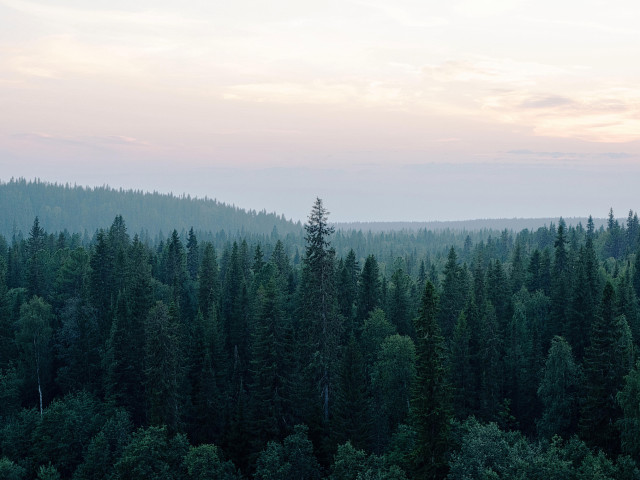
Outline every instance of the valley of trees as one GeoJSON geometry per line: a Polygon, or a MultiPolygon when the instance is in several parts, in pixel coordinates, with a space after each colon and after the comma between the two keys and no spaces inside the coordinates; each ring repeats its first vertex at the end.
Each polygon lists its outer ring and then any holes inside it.
{"type": "Polygon", "coordinates": [[[36,216],[27,235],[0,236],[0,479],[329,479],[333,480],[474,479],[640,479],[640,363],[635,363],[640,334],[640,223],[633,211],[620,223],[611,212],[606,226],[558,223],[528,231],[334,233],[321,200],[317,199],[302,233],[215,234],[194,225],[188,232],[177,226],[167,237],[132,234],[123,215],[93,232],[47,231],[36,216]]]}

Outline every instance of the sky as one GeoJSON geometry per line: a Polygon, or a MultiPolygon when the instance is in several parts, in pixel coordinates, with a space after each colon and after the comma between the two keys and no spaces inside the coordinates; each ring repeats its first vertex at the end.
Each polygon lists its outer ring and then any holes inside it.
{"type": "Polygon", "coordinates": [[[92,186],[104,185],[213,198],[245,208],[272,211],[304,222],[317,195],[323,199],[333,221],[418,221],[484,218],[606,216],[611,206],[619,217],[639,208],[640,154],[640,5],[636,1],[460,0],[429,2],[422,0],[289,0],[251,1],[192,0],[188,2],[161,0],[0,0],[0,181],[15,177],[92,186]]]}

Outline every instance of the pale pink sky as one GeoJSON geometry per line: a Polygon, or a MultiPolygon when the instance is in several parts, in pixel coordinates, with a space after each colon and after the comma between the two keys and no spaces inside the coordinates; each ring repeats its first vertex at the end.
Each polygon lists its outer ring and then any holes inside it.
{"type": "Polygon", "coordinates": [[[155,1],[0,0],[0,181],[16,176],[54,181],[206,195],[247,208],[274,210],[296,219],[304,219],[316,195],[323,196],[334,220],[440,220],[485,217],[606,215],[610,206],[621,216],[638,207],[637,185],[640,175],[640,4],[634,1],[529,1],[507,0],[428,2],[415,0],[235,1],[155,1]]]}

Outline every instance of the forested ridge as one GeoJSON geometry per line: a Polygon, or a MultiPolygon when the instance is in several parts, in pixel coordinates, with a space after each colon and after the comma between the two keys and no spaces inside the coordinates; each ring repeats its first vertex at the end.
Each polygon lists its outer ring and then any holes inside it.
{"type": "Polygon", "coordinates": [[[482,479],[505,478],[640,479],[640,365],[635,362],[640,333],[640,222],[633,211],[623,223],[610,214],[606,226],[558,223],[531,231],[431,232],[334,232],[321,200],[315,201],[302,235],[273,231],[228,235],[194,226],[185,231],[177,225],[168,236],[131,234],[127,218],[120,215],[94,232],[47,231],[35,216],[27,235],[0,236],[0,479],[385,479],[482,479]]]}
{"type": "Polygon", "coordinates": [[[38,216],[43,227],[49,231],[66,231],[91,237],[96,230],[109,224],[117,214],[126,218],[130,231],[153,238],[160,232],[168,233],[175,229],[180,232],[194,226],[202,232],[225,232],[232,235],[270,234],[275,227],[281,234],[299,233],[302,228],[299,222],[295,223],[279,215],[265,211],[245,210],[213,199],[133,190],[114,189],[107,186],[93,187],[51,183],[38,180],[30,181],[20,178],[0,183],[0,234],[7,236],[20,232],[27,232],[33,221],[34,217],[38,216]]]}

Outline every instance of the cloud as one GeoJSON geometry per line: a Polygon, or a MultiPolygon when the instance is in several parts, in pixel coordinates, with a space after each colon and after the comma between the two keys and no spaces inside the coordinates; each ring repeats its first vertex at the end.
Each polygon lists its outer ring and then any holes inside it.
{"type": "Polygon", "coordinates": [[[392,5],[390,2],[366,0],[350,0],[356,5],[365,7],[382,15],[386,20],[391,19],[404,27],[413,28],[431,28],[444,27],[449,25],[449,21],[444,17],[431,15],[428,10],[429,6],[421,3],[410,5],[406,5],[402,8],[396,4],[392,5]]]}
{"type": "Polygon", "coordinates": [[[534,108],[532,109],[548,108],[563,107],[575,105],[575,102],[571,99],[563,96],[557,95],[548,95],[546,96],[538,96],[532,97],[523,101],[520,105],[521,108],[534,108]]]}
{"type": "Polygon", "coordinates": [[[109,25],[116,27],[133,26],[137,28],[144,27],[178,28],[185,29],[193,28],[194,25],[202,25],[206,23],[201,19],[189,18],[182,15],[177,11],[143,10],[136,11],[109,9],[82,9],[50,4],[20,0],[0,0],[0,4],[13,10],[57,24],[80,26],[80,25],[93,26],[98,25],[102,27],[109,25]]]}
{"type": "Polygon", "coordinates": [[[102,150],[111,147],[150,147],[149,143],[132,137],[117,135],[95,136],[65,136],[46,133],[17,133],[9,136],[13,139],[22,142],[33,144],[67,146],[102,150]]]}

